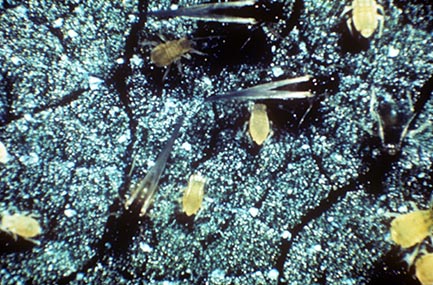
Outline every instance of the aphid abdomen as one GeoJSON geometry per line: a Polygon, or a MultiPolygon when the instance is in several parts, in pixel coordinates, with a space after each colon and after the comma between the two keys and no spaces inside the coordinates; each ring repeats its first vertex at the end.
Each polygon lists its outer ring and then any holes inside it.
{"type": "Polygon", "coordinates": [[[353,20],[356,30],[359,31],[366,38],[370,37],[374,32],[376,29],[378,25],[376,10],[375,6],[362,6],[355,9],[356,13],[353,14],[353,20]]]}
{"type": "Polygon", "coordinates": [[[151,52],[151,60],[155,65],[159,67],[163,67],[167,66],[180,59],[182,55],[186,54],[192,49],[190,41],[186,38],[182,38],[180,39],[166,42],[155,47],[151,52]]]}
{"type": "Polygon", "coordinates": [[[175,56],[173,53],[173,49],[169,47],[170,42],[166,42],[168,43],[161,44],[154,48],[151,52],[151,61],[158,67],[162,67],[170,65],[174,60],[175,56]]]}
{"type": "Polygon", "coordinates": [[[202,204],[206,179],[197,173],[196,175],[191,175],[189,181],[188,186],[185,190],[182,199],[182,209],[184,213],[188,216],[190,216],[197,213],[200,208],[202,204]]]}
{"type": "Polygon", "coordinates": [[[40,234],[42,230],[38,221],[33,218],[29,216],[15,214],[11,216],[5,215],[2,219],[1,226],[12,233],[12,234],[20,236],[24,238],[31,238],[36,236],[40,234]]]}
{"type": "Polygon", "coordinates": [[[427,236],[431,234],[433,226],[433,218],[431,210],[422,210],[420,211],[416,211],[406,214],[401,215],[395,218],[391,223],[391,236],[392,240],[403,248],[408,248],[413,246],[423,241],[427,236]]]}
{"type": "Polygon", "coordinates": [[[415,265],[416,275],[418,279],[421,283],[423,285],[429,285],[433,284],[433,253],[429,253],[422,256],[416,261],[415,265]]]}
{"type": "Polygon", "coordinates": [[[266,110],[266,105],[262,104],[256,103],[253,108],[250,119],[249,124],[249,132],[254,142],[258,145],[262,145],[269,135],[270,131],[270,125],[268,117],[266,110]]]}
{"type": "Polygon", "coordinates": [[[377,28],[378,24],[378,6],[374,0],[355,0],[352,5],[353,9],[352,14],[353,23],[356,30],[360,32],[363,37],[368,38],[374,33],[377,28]]]}

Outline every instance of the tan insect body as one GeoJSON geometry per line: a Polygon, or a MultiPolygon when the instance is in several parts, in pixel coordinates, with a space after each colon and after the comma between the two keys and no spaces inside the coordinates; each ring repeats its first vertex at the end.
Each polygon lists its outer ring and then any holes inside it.
{"type": "Polygon", "coordinates": [[[169,66],[169,65],[178,60],[183,56],[192,50],[191,41],[184,37],[177,40],[168,41],[160,44],[155,47],[151,52],[151,60],[156,66],[161,67],[169,66]]]}
{"type": "Polygon", "coordinates": [[[188,185],[184,192],[182,199],[182,208],[186,215],[189,216],[196,214],[199,210],[202,204],[204,194],[204,190],[206,182],[206,178],[205,178],[198,174],[194,174],[190,177],[188,185]]]}
{"type": "Polygon", "coordinates": [[[11,233],[15,237],[17,235],[32,242],[39,243],[31,239],[32,238],[38,235],[42,232],[39,222],[33,218],[29,216],[17,214],[11,215],[3,215],[1,222],[1,228],[5,231],[11,233]]]}
{"type": "Polygon", "coordinates": [[[254,142],[258,145],[262,145],[268,137],[270,133],[270,124],[267,113],[266,109],[266,105],[258,103],[255,103],[252,109],[251,116],[249,122],[249,133],[254,142]]]}
{"type": "Polygon", "coordinates": [[[423,255],[419,258],[418,258],[415,264],[416,273],[416,276],[421,283],[423,285],[433,285],[433,253],[423,255]]]}
{"type": "Polygon", "coordinates": [[[399,245],[403,248],[408,248],[413,246],[421,242],[428,236],[432,233],[433,225],[433,210],[418,210],[416,211],[401,215],[395,218],[391,223],[391,237],[394,242],[399,245]]]}
{"type": "Polygon", "coordinates": [[[384,18],[384,10],[382,6],[377,4],[375,0],[354,0],[351,6],[347,6],[342,14],[346,14],[348,11],[352,11],[352,17],[347,20],[347,25],[352,34],[352,23],[357,31],[365,38],[370,38],[379,25],[379,36],[381,36],[383,28],[384,18]]]}

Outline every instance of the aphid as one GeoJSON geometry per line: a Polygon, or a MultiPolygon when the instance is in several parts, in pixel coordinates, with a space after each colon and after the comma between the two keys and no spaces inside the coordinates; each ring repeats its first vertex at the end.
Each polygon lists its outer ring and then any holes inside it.
{"type": "Polygon", "coordinates": [[[384,22],[384,10],[382,6],[377,4],[375,0],[353,0],[352,5],[350,6],[346,6],[342,14],[342,16],[346,14],[351,11],[353,15],[347,21],[347,26],[351,34],[353,34],[352,24],[359,33],[365,38],[369,38],[375,31],[379,24],[379,38],[382,34],[384,22]]]}
{"type": "Polygon", "coordinates": [[[159,155],[154,165],[148,172],[146,175],[133,190],[131,196],[127,200],[124,206],[126,210],[134,211],[139,210],[139,215],[144,216],[149,208],[152,202],[161,176],[166,164],[175,141],[177,137],[178,133],[183,121],[183,118],[180,118],[174,129],[174,130],[170,138],[159,155]]]}
{"type": "Polygon", "coordinates": [[[9,155],[5,146],[1,141],[0,144],[0,163],[6,164],[9,160],[9,155]]]}
{"type": "Polygon", "coordinates": [[[416,276],[422,285],[433,285],[433,253],[428,253],[418,258],[415,264],[416,276]]]}
{"type": "Polygon", "coordinates": [[[189,58],[188,52],[194,51],[192,47],[191,41],[184,37],[176,40],[167,41],[158,45],[152,49],[150,58],[151,58],[152,63],[159,67],[164,67],[169,65],[178,60],[183,56],[189,58]]]}
{"type": "Polygon", "coordinates": [[[252,108],[251,114],[249,122],[249,133],[253,141],[258,145],[262,145],[264,141],[268,138],[271,130],[270,128],[270,124],[267,113],[266,109],[266,105],[259,103],[255,103],[252,108]]]}
{"type": "Polygon", "coordinates": [[[178,63],[179,72],[181,72],[181,67],[179,61],[182,57],[189,59],[191,58],[189,53],[193,53],[201,55],[206,55],[192,47],[192,41],[185,37],[175,40],[168,41],[162,36],[160,36],[163,42],[164,43],[150,42],[144,42],[141,44],[146,45],[148,44],[154,47],[151,52],[150,58],[152,63],[159,67],[168,67],[164,74],[163,79],[165,79],[169,71],[169,67],[174,63],[178,63]]]}
{"type": "Polygon", "coordinates": [[[1,221],[0,229],[12,235],[16,241],[18,235],[23,238],[38,245],[40,243],[32,238],[38,235],[42,232],[39,222],[30,215],[28,216],[19,214],[7,215],[9,214],[4,214],[1,221]]]}
{"type": "Polygon", "coordinates": [[[185,188],[184,193],[182,199],[182,209],[184,213],[188,216],[195,215],[199,210],[202,204],[204,194],[204,190],[206,182],[206,178],[198,174],[194,174],[190,177],[187,188],[185,188]]]}
{"type": "Polygon", "coordinates": [[[427,210],[415,210],[415,211],[397,216],[391,223],[391,237],[394,242],[399,245],[403,248],[408,248],[420,243],[427,237],[432,234],[433,226],[433,212],[432,208],[427,210]]]}
{"type": "Polygon", "coordinates": [[[383,100],[380,105],[374,92],[372,90],[370,104],[370,113],[373,118],[378,124],[378,135],[381,141],[382,151],[392,156],[396,155],[401,150],[402,143],[408,132],[411,123],[415,117],[415,114],[411,98],[408,94],[408,98],[409,112],[407,109],[401,108],[392,100],[383,100]]]}

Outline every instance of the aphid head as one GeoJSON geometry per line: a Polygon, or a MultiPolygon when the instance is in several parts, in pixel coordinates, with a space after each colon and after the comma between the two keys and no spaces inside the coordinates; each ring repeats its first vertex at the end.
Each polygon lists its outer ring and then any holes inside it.
{"type": "Polygon", "coordinates": [[[192,47],[192,41],[185,37],[184,37],[180,39],[179,38],[179,43],[180,47],[184,50],[190,50],[192,47]]]}

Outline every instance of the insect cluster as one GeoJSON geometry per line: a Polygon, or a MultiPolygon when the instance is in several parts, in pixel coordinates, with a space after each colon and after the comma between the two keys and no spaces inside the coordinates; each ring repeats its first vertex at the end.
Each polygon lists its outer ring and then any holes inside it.
{"type": "MultiPolygon", "coordinates": [[[[296,99],[307,100],[316,96],[311,87],[312,76],[306,75],[298,77],[270,82],[243,89],[215,95],[205,99],[209,103],[227,100],[252,101],[251,114],[248,123],[248,132],[253,142],[258,146],[262,146],[271,135],[271,125],[265,100],[292,100],[296,99]]],[[[415,113],[412,107],[409,112],[401,113],[393,100],[378,100],[374,91],[371,90],[370,113],[377,125],[377,136],[380,140],[382,152],[394,157],[399,153],[410,126],[415,117],[415,113]]],[[[420,244],[428,237],[432,237],[433,221],[433,209],[418,210],[408,214],[398,216],[391,222],[391,236],[393,241],[403,248],[409,248],[420,244]]],[[[384,8],[373,0],[354,0],[351,5],[346,7],[341,16],[350,16],[345,22],[352,36],[361,36],[365,39],[371,38],[377,29],[379,29],[379,38],[382,34],[385,20],[384,8]]],[[[224,13],[225,7],[229,11],[247,6],[254,5],[255,1],[236,1],[223,3],[205,4],[183,8],[176,11],[167,10],[151,12],[150,15],[163,18],[178,17],[187,17],[210,21],[246,23],[252,24],[251,18],[235,17],[224,13]],[[219,16],[214,16],[217,8],[219,16]]],[[[140,215],[145,215],[155,193],[158,182],[179,129],[179,125],[158,159],[154,166],[128,199],[125,206],[128,211],[135,202],[140,209],[140,215]]],[[[156,67],[166,67],[178,62],[183,57],[189,57],[188,53],[204,54],[192,48],[192,40],[183,37],[177,40],[165,41],[161,44],[151,43],[154,47],[150,53],[150,60],[156,67]]],[[[192,175],[182,197],[181,202],[182,211],[188,216],[197,214],[202,204],[206,179],[199,175],[192,175]]],[[[418,250],[407,259],[410,265],[415,264],[417,278],[424,284],[432,284],[433,274],[433,253],[426,253],[417,258],[418,250]]],[[[412,106],[411,98],[408,96],[409,105],[412,106]]],[[[168,68],[163,77],[167,76],[168,68]]]]}

